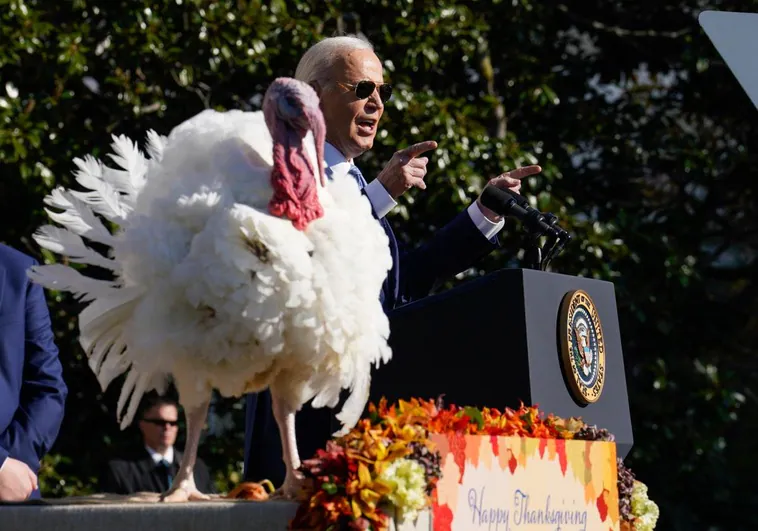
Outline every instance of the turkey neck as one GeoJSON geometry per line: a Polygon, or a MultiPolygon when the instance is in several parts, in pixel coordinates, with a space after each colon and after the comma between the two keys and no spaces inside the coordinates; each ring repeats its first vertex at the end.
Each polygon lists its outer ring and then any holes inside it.
{"type": "Polygon", "coordinates": [[[286,126],[281,120],[277,120],[273,137],[274,141],[273,156],[273,168],[271,174],[271,183],[274,193],[269,205],[269,210],[272,215],[289,218],[297,230],[304,230],[310,222],[323,216],[323,209],[318,200],[316,173],[319,168],[314,168],[308,158],[303,145],[303,139],[299,133],[291,128],[286,126]]]}

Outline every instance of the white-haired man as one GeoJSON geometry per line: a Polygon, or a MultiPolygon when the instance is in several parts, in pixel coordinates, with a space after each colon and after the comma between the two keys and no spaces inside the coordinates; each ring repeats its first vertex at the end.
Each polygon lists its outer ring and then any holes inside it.
{"type": "MultiPolygon", "coordinates": [[[[299,63],[294,77],[310,84],[319,95],[327,129],[324,154],[327,177],[350,174],[371,203],[375,215],[389,237],[393,265],[380,294],[385,311],[428,295],[435,285],[467,268],[498,246],[496,235],[504,225],[501,217],[481,204],[479,199],[422,245],[407,252],[401,250],[386,216],[396,205],[397,198],[413,186],[424,190],[428,159],[420,155],[437,147],[436,141],[425,141],[396,152],[382,171],[369,184],[355,164],[355,159],[372,148],[385,104],[391,96],[391,86],[384,81],[382,64],[368,41],[351,36],[327,38],[310,47],[299,63]]],[[[277,428],[272,416],[270,395],[266,392],[248,396],[246,412],[245,478],[251,480],[271,479],[277,485],[283,480],[284,472],[277,428]]],[[[329,439],[331,411],[305,406],[297,417],[299,454],[308,458],[329,439]]],[[[541,172],[540,166],[528,166],[496,177],[489,183],[518,192],[523,177],[541,172]]]]}

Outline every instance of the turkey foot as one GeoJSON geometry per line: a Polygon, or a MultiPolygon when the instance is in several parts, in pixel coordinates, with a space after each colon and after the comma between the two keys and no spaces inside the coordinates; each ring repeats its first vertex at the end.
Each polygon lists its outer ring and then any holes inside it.
{"type": "Polygon", "coordinates": [[[283,485],[272,494],[271,498],[280,499],[287,499],[292,500],[297,498],[304,483],[304,479],[302,473],[296,470],[291,474],[287,471],[283,485]]]}
{"type": "Polygon", "coordinates": [[[169,490],[161,496],[161,502],[170,503],[179,503],[191,501],[207,501],[211,499],[209,495],[201,493],[197,488],[193,479],[187,479],[175,482],[169,490]]]}
{"type": "Polygon", "coordinates": [[[304,481],[303,474],[297,470],[300,466],[295,430],[295,409],[288,405],[286,401],[281,400],[272,390],[272,405],[274,417],[279,428],[282,442],[283,457],[286,468],[286,473],[283,485],[271,497],[293,499],[297,497],[304,481]]]}
{"type": "Polygon", "coordinates": [[[187,415],[187,437],[185,451],[180,464],[178,474],[169,490],[161,496],[161,502],[172,503],[178,503],[192,501],[206,501],[212,499],[209,495],[201,493],[196,486],[194,478],[194,469],[200,437],[206,419],[209,401],[205,401],[201,406],[191,409],[187,415]]]}

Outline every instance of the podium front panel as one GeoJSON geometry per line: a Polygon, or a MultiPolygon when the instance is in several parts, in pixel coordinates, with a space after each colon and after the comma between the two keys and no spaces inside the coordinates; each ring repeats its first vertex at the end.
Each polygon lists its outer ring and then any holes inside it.
{"type": "Polygon", "coordinates": [[[374,370],[370,397],[374,402],[385,396],[390,401],[415,397],[429,399],[444,395],[445,401],[462,405],[517,408],[522,400],[526,405],[538,405],[542,411],[562,416],[581,416],[585,422],[606,428],[616,436],[618,456],[624,458],[631,449],[633,442],[620,335],[613,283],[599,280],[531,270],[505,269],[466,283],[456,288],[402,307],[390,313],[392,361],[374,370]],[[602,326],[605,348],[605,369],[603,390],[596,402],[588,404],[579,403],[570,392],[559,345],[560,309],[565,295],[577,289],[585,291],[593,300],[602,326]]]}

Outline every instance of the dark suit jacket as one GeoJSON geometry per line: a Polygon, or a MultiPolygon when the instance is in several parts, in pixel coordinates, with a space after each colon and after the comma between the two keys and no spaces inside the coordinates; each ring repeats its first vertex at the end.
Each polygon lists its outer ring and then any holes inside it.
{"type": "MultiPolygon", "coordinates": [[[[169,488],[167,475],[165,470],[157,466],[145,447],[133,449],[120,458],[109,461],[100,479],[100,491],[105,493],[120,494],[126,495],[141,492],[165,492],[169,488]]],[[[208,468],[202,460],[198,458],[194,470],[194,477],[197,488],[203,493],[215,493],[215,488],[211,480],[208,468]]],[[[170,467],[171,475],[175,478],[178,472],[178,467],[183,454],[175,449],[174,454],[174,460],[170,467]]]]}
{"type": "MultiPolygon", "coordinates": [[[[0,467],[9,456],[24,462],[37,474],[41,459],[50,449],[58,435],[63,418],[67,388],[63,380],[62,372],[43,289],[40,285],[31,283],[26,274],[27,269],[37,263],[34,259],[5,245],[0,244],[0,467]]],[[[39,498],[39,492],[35,491],[31,498],[39,498]]]]}
{"type": "MultiPolygon", "coordinates": [[[[409,252],[403,252],[388,221],[383,218],[379,220],[388,236],[393,265],[382,287],[380,299],[387,314],[394,308],[427,296],[439,283],[468,268],[499,245],[497,238],[488,241],[475,225],[467,212],[463,211],[447,225],[435,233],[431,240],[409,252]]],[[[276,485],[282,484],[285,471],[278,428],[273,417],[270,391],[260,393],[246,395],[245,479],[254,481],[269,479],[276,485]]],[[[324,446],[338,426],[333,411],[327,408],[315,409],[307,403],[296,416],[296,429],[300,456],[307,459],[324,446]]]]}

